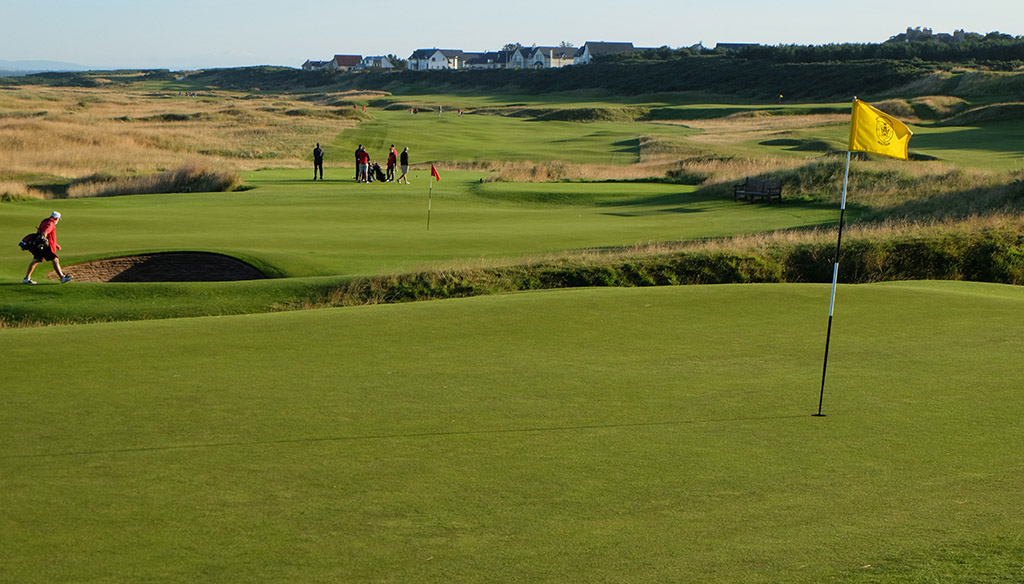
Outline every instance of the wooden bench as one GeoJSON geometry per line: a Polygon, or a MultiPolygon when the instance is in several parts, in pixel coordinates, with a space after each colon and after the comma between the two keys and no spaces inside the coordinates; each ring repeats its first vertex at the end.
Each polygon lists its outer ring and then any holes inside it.
{"type": "Polygon", "coordinates": [[[752,201],[757,198],[762,198],[766,200],[769,205],[775,197],[781,204],[782,198],[782,185],[781,180],[749,178],[748,176],[743,184],[733,185],[733,196],[735,202],[740,196],[747,200],[752,201]]]}

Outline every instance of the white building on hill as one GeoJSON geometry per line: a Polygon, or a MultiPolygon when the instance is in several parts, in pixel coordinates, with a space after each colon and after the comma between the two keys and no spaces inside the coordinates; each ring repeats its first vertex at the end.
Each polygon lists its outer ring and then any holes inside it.
{"type": "Polygon", "coordinates": [[[467,59],[464,57],[465,53],[461,50],[443,49],[431,48],[433,49],[419,49],[413,52],[409,59],[409,70],[415,70],[420,71],[427,70],[450,69],[463,69],[467,59]]]}

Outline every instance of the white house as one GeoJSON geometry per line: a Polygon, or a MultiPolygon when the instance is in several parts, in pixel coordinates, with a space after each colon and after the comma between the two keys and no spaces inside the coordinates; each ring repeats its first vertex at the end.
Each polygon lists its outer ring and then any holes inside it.
{"type": "Polygon", "coordinates": [[[574,58],[577,51],[576,47],[534,47],[520,49],[522,61],[522,67],[527,68],[539,69],[544,68],[557,68],[569,65],[574,64],[574,58]]]}
{"type": "Polygon", "coordinates": [[[527,54],[533,50],[531,47],[519,47],[514,49],[509,53],[508,68],[521,69],[527,67],[527,54]]]}
{"type": "Polygon", "coordinates": [[[355,68],[362,70],[387,70],[395,68],[387,56],[368,56],[363,58],[359,65],[355,68]]]}
{"type": "Polygon", "coordinates": [[[572,64],[581,65],[591,63],[595,57],[634,52],[636,49],[631,42],[594,42],[588,41],[576,51],[572,64]]]}
{"type": "Polygon", "coordinates": [[[419,49],[413,52],[409,59],[409,70],[462,69],[465,64],[464,52],[460,50],[441,49],[434,48],[430,49],[419,49]]]}

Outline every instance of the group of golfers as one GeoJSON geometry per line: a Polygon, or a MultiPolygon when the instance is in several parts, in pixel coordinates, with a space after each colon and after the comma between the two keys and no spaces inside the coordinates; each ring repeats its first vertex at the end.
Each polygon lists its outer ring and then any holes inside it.
{"type": "MultiPolygon", "coordinates": [[[[386,173],[380,170],[380,165],[373,161],[361,143],[355,151],[356,174],[355,181],[364,183],[376,182],[395,182],[395,172],[398,165],[401,169],[401,174],[396,182],[410,184],[407,176],[409,167],[409,160],[408,147],[404,148],[402,152],[398,153],[394,144],[391,144],[386,166],[386,173]]],[[[313,151],[314,173],[314,180],[323,180],[323,169],[324,151],[318,142],[313,151]]]]}

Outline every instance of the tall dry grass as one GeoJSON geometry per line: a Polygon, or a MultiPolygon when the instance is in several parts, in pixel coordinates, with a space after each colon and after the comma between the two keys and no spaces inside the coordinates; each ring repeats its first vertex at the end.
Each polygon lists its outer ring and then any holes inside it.
{"type": "Polygon", "coordinates": [[[28,187],[24,183],[16,181],[0,181],[0,202],[15,201],[34,199],[38,200],[47,198],[45,193],[28,187]]]}
{"type": "MultiPolygon", "coordinates": [[[[970,234],[993,232],[1004,233],[1017,233],[1024,230],[1024,215],[1010,213],[990,214],[917,221],[897,218],[874,222],[856,222],[844,226],[843,240],[862,240],[872,242],[890,241],[896,239],[954,237],[970,234]]],[[[627,248],[606,252],[622,258],[683,252],[699,252],[744,253],[771,248],[783,248],[808,244],[815,245],[835,243],[838,226],[833,227],[784,230],[689,242],[640,244],[627,248]]]]}
{"type": "Polygon", "coordinates": [[[693,136],[690,141],[697,144],[723,145],[754,140],[762,140],[778,136],[780,132],[787,132],[799,129],[840,125],[849,122],[849,115],[839,114],[795,115],[788,116],[770,115],[760,115],[756,112],[748,113],[744,112],[722,117],[703,120],[667,121],[659,123],[685,126],[702,130],[701,134],[693,136]]]}
{"type": "Polygon", "coordinates": [[[310,104],[280,97],[260,97],[222,92],[205,93],[202,97],[188,97],[175,94],[105,89],[26,87],[0,91],[0,153],[3,159],[0,180],[21,180],[25,177],[49,176],[58,179],[75,179],[99,173],[127,176],[178,168],[197,158],[245,171],[267,166],[294,167],[307,166],[311,144],[333,137],[357,122],[333,113],[334,109],[326,106],[311,108],[310,104]]]}
{"type": "MultiPolygon", "coordinates": [[[[502,161],[486,163],[476,168],[493,173],[487,180],[493,182],[540,182],[579,181],[634,180],[664,177],[668,171],[677,166],[677,162],[666,160],[642,162],[626,166],[612,165],[567,163],[560,161],[502,161]]],[[[451,165],[457,167],[462,165],[451,165]]]]}
{"type": "Polygon", "coordinates": [[[167,171],[131,177],[98,176],[92,180],[86,180],[70,185],[67,192],[68,198],[144,194],[230,191],[241,183],[241,179],[237,172],[233,170],[215,168],[208,160],[191,160],[178,168],[167,171]]]}

